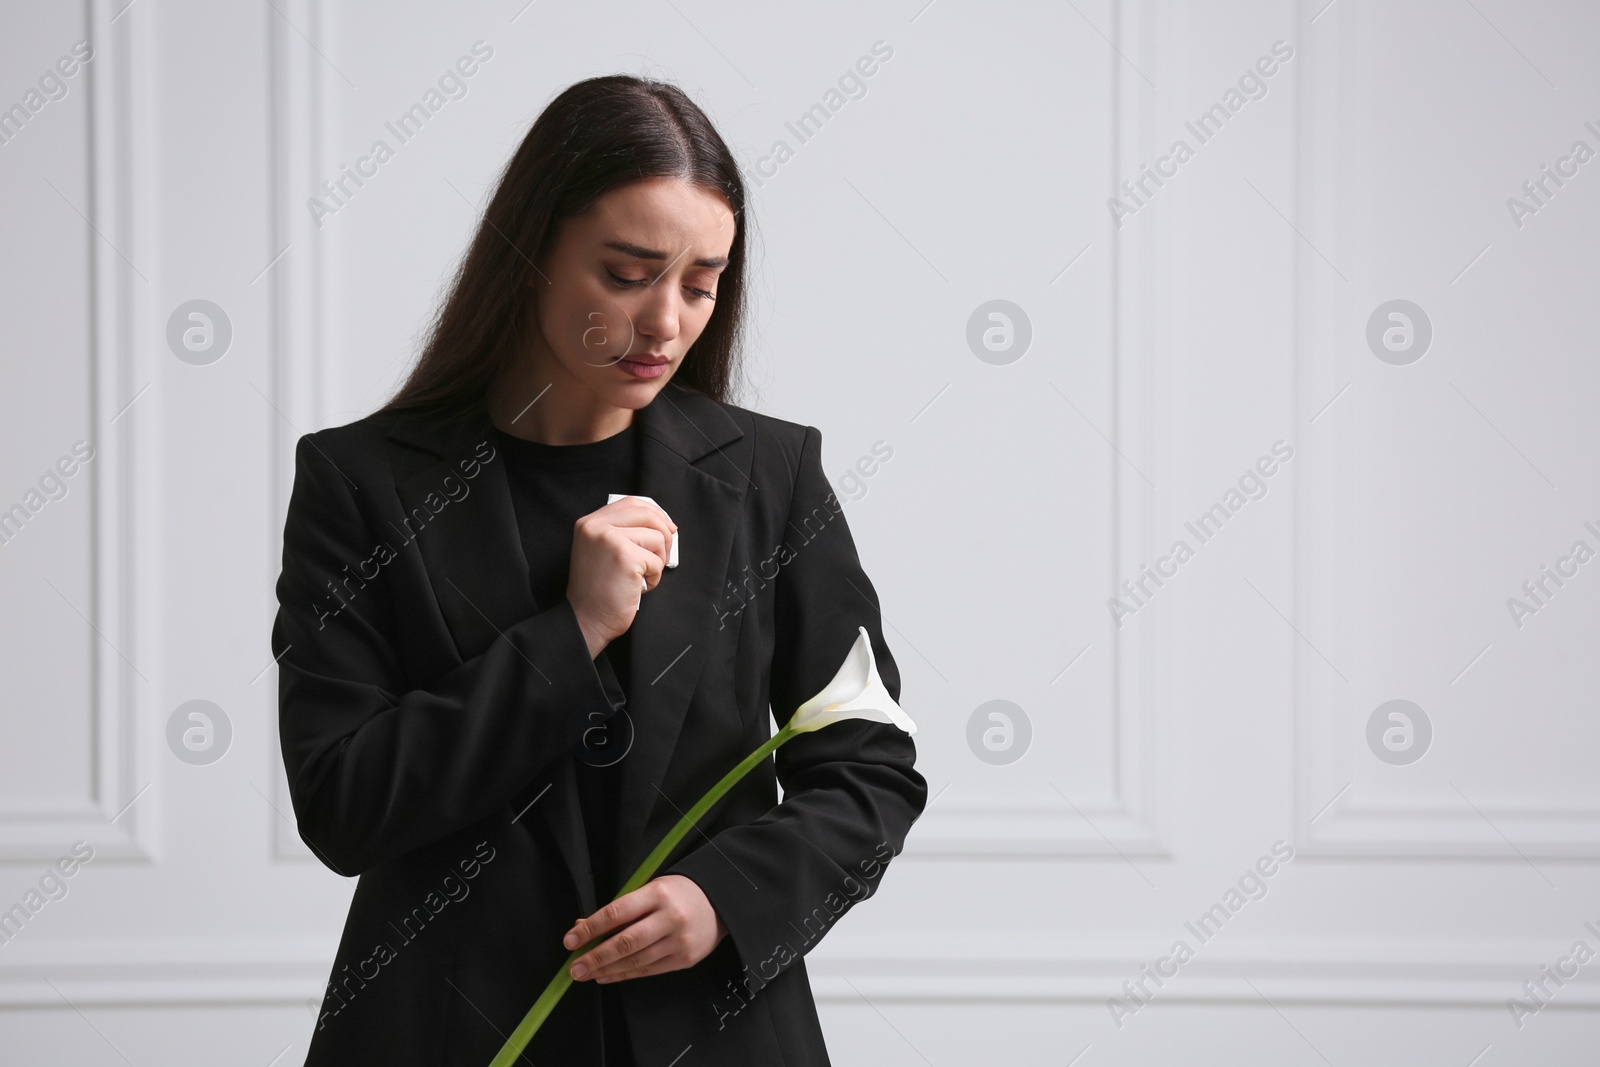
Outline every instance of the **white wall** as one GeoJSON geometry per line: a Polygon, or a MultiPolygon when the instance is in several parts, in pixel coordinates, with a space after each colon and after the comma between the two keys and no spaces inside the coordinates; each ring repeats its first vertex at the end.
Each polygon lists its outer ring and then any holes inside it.
{"type": "Polygon", "coordinates": [[[21,902],[77,840],[95,852],[0,950],[0,1057],[6,1064],[284,1064],[301,1061],[352,886],[314,862],[294,834],[276,746],[269,628],[294,439],[371,412],[397,384],[499,167],[548,98],[578,78],[620,70],[672,78],[701,101],[749,171],[757,233],[749,405],[817,426],[886,617],[934,800],[879,892],[814,950],[811,970],[837,1064],[1587,1064],[1600,1041],[1600,958],[1518,1023],[1507,1003],[1580,942],[1600,953],[1600,720],[1594,715],[1600,582],[1585,565],[1536,603],[1521,590],[1582,542],[1600,551],[1593,319],[1600,163],[1585,162],[1539,207],[1520,190],[1582,142],[1600,152],[1600,9],[1574,3],[1333,3],[817,4],[425,5],[92,0],[86,5],[8,5],[0,34],[0,107],[10,107],[82,39],[94,56],[1,144],[0,508],[43,503],[0,549],[0,909],[21,902]],[[398,147],[385,128],[479,40],[494,54],[412,141],[398,147]],[[183,361],[167,342],[169,318],[194,299],[220,307],[232,336],[221,359],[183,361]],[[1367,740],[1373,713],[1393,699],[1419,706],[1432,729],[1421,759],[1389,763],[1367,740]],[[222,708],[232,737],[208,765],[175,756],[168,723],[194,699],[222,708]],[[880,40],[894,53],[807,144],[786,128],[880,40]],[[1394,299],[1422,308],[1433,334],[1423,355],[1368,345],[1369,319],[1394,299]],[[381,137],[398,150],[346,204],[316,220],[306,201],[381,137]],[[1188,928],[1279,841],[1295,852],[1205,941],[1188,928]],[[1278,42],[1285,58],[1204,144],[1189,127],[1278,42]],[[971,344],[995,299],[1022,309],[1032,341],[995,355],[971,344]],[[1182,138],[1194,154],[1115,219],[1106,201],[1182,138]],[[1106,602],[1182,539],[1194,553],[1117,619],[1106,602]],[[1134,1012],[1107,1006],[1182,939],[1194,953],[1134,1012]],[[94,450],[48,502],[27,495],[78,440],[94,450]],[[992,700],[1016,705],[1010,752],[990,754],[980,741],[992,700]],[[1281,460],[1252,500],[1227,494],[1278,441],[1281,460]],[[1187,525],[1217,502],[1239,506],[1204,543],[1187,525]],[[845,473],[879,441],[894,455],[858,484],[845,473]]]}

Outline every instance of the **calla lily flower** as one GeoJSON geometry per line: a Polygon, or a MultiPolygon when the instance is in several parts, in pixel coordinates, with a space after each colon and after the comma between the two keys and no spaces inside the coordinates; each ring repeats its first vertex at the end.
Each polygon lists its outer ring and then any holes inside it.
{"type": "Polygon", "coordinates": [[[795,733],[811,732],[846,719],[858,719],[895,725],[908,734],[916,733],[916,725],[891,697],[878,674],[869,635],[864,626],[858,627],[859,635],[833,679],[822,691],[801,705],[789,722],[789,729],[795,733]]]}
{"type": "MultiPolygon", "coordinates": [[[[864,626],[857,626],[859,635],[832,680],[816,695],[803,703],[782,729],[718,781],[677,823],[612,899],[620,898],[644,885],[700,819],[749,771],[770,756],[778,747],[800,734],[817,731],[842,720],[862,720],[891,724],[912,735],[917,727],[889,694],[878,673],[869,636],[864,626]]],[[[609,935],[601,935],[574,950],[491,1062],[490,1067],[512,1067],[572,982],[570,967],[581,956],[606,939],[609,935]]]]}

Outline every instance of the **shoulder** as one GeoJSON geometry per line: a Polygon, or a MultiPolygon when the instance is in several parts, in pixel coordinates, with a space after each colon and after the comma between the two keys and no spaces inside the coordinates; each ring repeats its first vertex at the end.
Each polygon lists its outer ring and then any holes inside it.
{"type": "Polygon", "coordinates": [[[297,443],[298,448],[318,450],[333,459],[342,458],[357,460],[364,454],[373,455],[381,453],[389,433],[403,413],[393,410],[380,410],[352,421],[301,434],[297,443]]]}
{"type": "Polygon", "coordinates": [[[399,481],[434,462],[452,446],[472,437],[470,426],[454,422],[442,422],[435,417],[398,409],[381,409],[359,418],[300,435],[295,447],[296,469],[317,466],[334,468],[353,485],[362,487],[387,480],[399,481]]]}
{"type": "Polygon", "coordinates": [[[723,404],[723,409],[741,428],[750,442],[748,449],[751,484],[764,490],[756,494],[763,509],[775,509],[768,513],[783,522],[797,515],[840,513],[840,504],[823,467],[821,430],[808,423],[782,418],[737,405],[723,404]]]}
{"type": "Polygon", "coordinates": [[[782,418],[747,407],[697,395],[695,399],[705,404],[714,405],[737,426],[747,439],[753,466],[770,469],[775,466],[784,468],[792,473],[798,471],[803,456],[807,448],[820,449],[820,432],[815,426],[782,418]]]}

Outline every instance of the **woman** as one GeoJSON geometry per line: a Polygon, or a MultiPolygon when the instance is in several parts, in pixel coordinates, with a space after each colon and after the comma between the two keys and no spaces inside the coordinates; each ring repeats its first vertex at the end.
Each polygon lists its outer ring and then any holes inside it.
{"type": "Polygon", "coordinates": [[[548,105],[508,164],[412,374],[383,410],[299,439],[272,645],[280,667],[280,737],[301,837],[334,872],[359,878],[306,1063],[485,1066],[574,946],[605,936],[574,968],[575,983],[525,1052],[535,1064],[819,1065],[829,1063],[802,957],[851,905],[871,894],[927,799],[911,739],[893,726],[851,721],[793,739],[742,781],[639,891],[607,902],[690,803],[772,733],[768,710],[782,720],[827,683],[864,625],[886,688],[898,700],[900,676],[884,640],[875,594],[821,467],[818,431],[728,404],[744,310],[747,216],[743,184],[732,156],[703,113],[674,86],[616,75],[576,83],[548,105]]]}

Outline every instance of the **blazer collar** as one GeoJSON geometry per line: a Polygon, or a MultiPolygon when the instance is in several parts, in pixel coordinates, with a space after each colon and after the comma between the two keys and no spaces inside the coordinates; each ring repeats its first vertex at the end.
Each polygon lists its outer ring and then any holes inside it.
{"type": "MultiPolygon", "coordinates": [[[[688,463],[695,463],[711,452],[743,436],[740,427],[718,402],[670,381],[650,404],[636,411],[635,420],[641,437],[651,437],[688,463]]],[[[389,439],[417,448],[436,457],[450,458],[471,450],[478,443],[484,440],[492,423],[486,409],[480,409],[470,416],[450,423],[409,411],[396,412],[386,434],[389,439]]]]}
{"type": "MultiPolygon", "coordinates": [[[[718,402],[670,383],[634,417],[638,432],[637,494],[652,497],[680,526],[680,566],[666,570],[656,588],[644,595],[630,631],[632,643],[627,707],[634,742],[621,762],[616,834],[617,863],[626,876],[655,843],[640,840],[658,807],[668,827],[679,815],[660,790],[708,651],[748,480],[722,449],[744,436],[737,423],[718,402]]],[[[491,424],[486,411],[449,425],[402,412],[391,424],[387,437],[414,452],[395,452],[397,492],[405,515],[433,515],[414,537],[452,644],[444,668],[480,655],[506,630],[547,605],[535,605],[529,587],[529,575],[502,457],[484,446],[491,424]],[[482,466],[465,497],[444,501],[442,482],[453,474],[462,483],[461,460],[478,459],[482,466]]],[[[558,760],[552,790],[523,817],[543,819],[559,844],[588,915],[620,887],[593,885],[572,759],[558,760]]]]}

